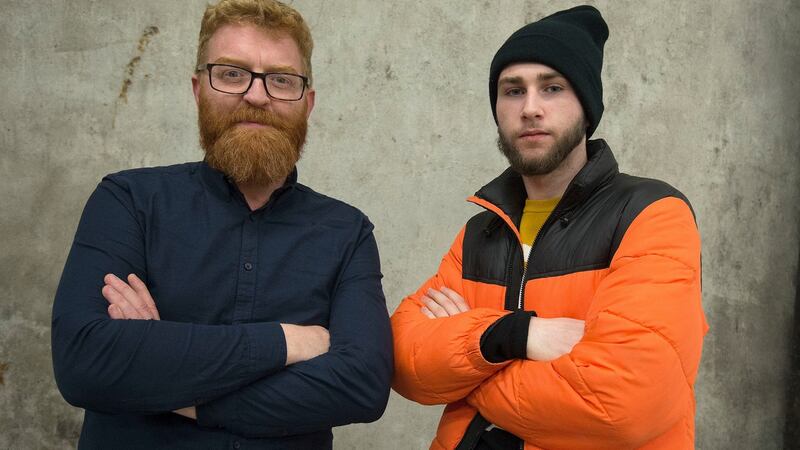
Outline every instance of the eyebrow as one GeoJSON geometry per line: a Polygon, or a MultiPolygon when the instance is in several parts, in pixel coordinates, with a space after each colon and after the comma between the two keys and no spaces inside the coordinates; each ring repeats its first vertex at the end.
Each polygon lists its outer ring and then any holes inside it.
{"type": "MultiPolygon", "coordinates": [[[[565,77],[559,73],[554,71],[549,72],[545,72],[537,74],[536,81],[541,82],[545,82],[560,78],[565,80],[565,77]]],[[[524,79],[520,76],[511,76],[509,77],[504,77],[499,80],[497,84],[510,84],[517,85],[524,84],[524,79]]]]}
{"type": "MultiPolygon", "coordinates": [[[[228,64],[238,66],[246,69],[249,65],[243,61],[232,58],[226,57],[220,57],[213,62],[216,64],[228,64]]],[[[283,65],[279,66],[268,66],[266,72],[271,73],[285,73],[298,74],[297,70],[290,66],[283,65]]]]}

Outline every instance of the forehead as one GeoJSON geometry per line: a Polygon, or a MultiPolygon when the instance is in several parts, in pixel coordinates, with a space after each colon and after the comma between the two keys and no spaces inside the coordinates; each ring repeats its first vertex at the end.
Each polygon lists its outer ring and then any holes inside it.
{"type": "Polygon", "coordinates": [[[556,77],[566,78],[563,75],[551,67],[543,64],[526,62],[524,63],[514,63],[504,68],[499,75],[499,81],[510,78],[514,78],[529,81],[545,77],[549,78],[556,77]]]}
{"type": "Polygon", "coordinates": [[[252,70],[260,71],[270,67],[293,67],[298,73],[303,71],[303,61],[299,47],[294,39],[287,33],[279,31],[269,32],[251,24],[226,24],[219,28],[209,40],[206,58],[212,63],[221,60],[228,62],[236,62],[243,65],[252,70]]]}

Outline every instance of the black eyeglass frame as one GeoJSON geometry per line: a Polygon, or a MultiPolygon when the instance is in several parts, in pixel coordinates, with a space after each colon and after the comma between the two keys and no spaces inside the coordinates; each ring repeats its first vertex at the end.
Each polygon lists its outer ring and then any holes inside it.
{"type": "Polygon", "coordinates": [[[219,92],[234,95],[243,95],[247,93],[252,86],[254,79],[261,79],[264,85],[265,91],[270,98],[281,101],[298,101],[302,99],[306,89],[308,86],[308,77],[294,73],[278,72],[268,72],[264,73],[254,72],[248,69],[229,64],[215,63],[208,63],[203,66],[198,67],[197,70],[200,71],[204,69],[208,72],[209,84],[211,88],[219,92]],[[241,92],[230,92],[219,89],[213,85],[211,73],[212,68],[216,66],[223,66],[230,67],[242,70],[251,74],[250,82],[245,90],[241,92]],[[286,75],[298,77],[303,81],[302,88],[298,98],[294,99],[286,99],[273,96],[270,92],[265,78],[269,75],[286,75]]]}

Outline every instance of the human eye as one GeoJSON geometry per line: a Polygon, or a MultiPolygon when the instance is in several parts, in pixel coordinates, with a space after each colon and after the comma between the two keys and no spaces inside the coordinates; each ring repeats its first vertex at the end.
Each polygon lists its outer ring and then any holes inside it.
{"type": "Polygon", "coordinates": [[[514,97],[521,96],[525,94],[525,90],[523,88],[519,87],[509,87],[504,90],[504,95],[507,96],[514,97]]]}
{"type": "Polygon", "coordinates": [[[301,89],[301,77],[291,74],[275,73],[273,74],[269,74],[267,79],[270,87],[274,89],[293,93],[301,89]]]}
{"type": "Polygon", "coordinates": [[[557,93],[562,91],[565,89],[561,86],[556,84],[552,85],[548,85],[542,90],[546,93],[557,93]]]}
{"type": "Polygon", "coordinates": [[[270,76],[270,81],[273,85],[285,88],[289,88],[293,87],[297,84],[297,80],[294,76],[286,74],[274,74],[270,76]]]}
{"type": "Polygon", "coordinates": [[[231,66],[219,66],[218,72],[219,78],[229,83],[238,83],[244,81],[248,79],[249,73],[243,69],[231,66]]]}

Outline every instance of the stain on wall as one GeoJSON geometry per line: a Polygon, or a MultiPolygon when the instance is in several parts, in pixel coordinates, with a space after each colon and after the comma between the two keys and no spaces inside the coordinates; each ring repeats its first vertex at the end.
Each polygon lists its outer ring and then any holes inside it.
{"type": "Polygon", "coordinates": [[[159,33],[159,28],[156,26],[147,26],[138,41],[136,49],[136,53],[127,64],[125,68],[125,74],[118,97],[123,103],[127,103],[128,97],[128,92],[133,83],[136,70],[152,38],[159,33]]]}
{"type": "Polygon", "coordinates": [[[5,380],[4,378],[9,365],[8,363],[0,362],[0,385],[4,385],[5,384],[5,380]]]}

